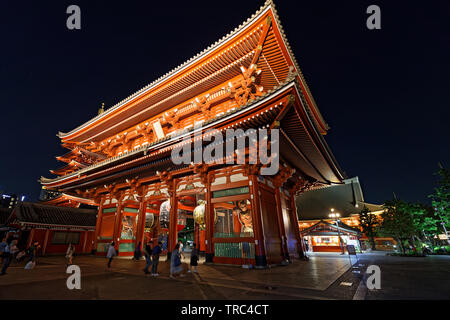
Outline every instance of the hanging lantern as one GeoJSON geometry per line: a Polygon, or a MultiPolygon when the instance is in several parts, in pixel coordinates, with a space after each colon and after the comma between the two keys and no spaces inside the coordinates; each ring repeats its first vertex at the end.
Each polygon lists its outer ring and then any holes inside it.
{"type": "Polygon", "coordinates": [[[167,230],[169,229],[170,213],[170,202],[171,201],[167,200],[161,204],[160,209],[160,214],[159,219],[160,223],[160,227],[167,230]]]}
{"type": "Polygon", "coordinates": [[[183,210],[178,210],[177,221],[177,230],[178,232],[184,229],[186,225],[186,215],[183,210]]]}
{"type": "MultiPolygon", "coordinates": [[[[163,231],[167,231],[169,230],[170,218],[170,208],[171,210],[170,201],[168,200],[164,202],[163,202],[160,207],[160,217],[159,215],[160,226],[163,231]]],[[[177,231],[180,231],[184,229],[186,225],[186,215],[183,210],[178,210],[177,219],[177,231]]]]}
{"type": "Polygon", "coordinates": [[[199,225],[200,229],[201,230],[205,230],[206,226],[205,221],[205,209],[206,201],[204,200],[199,200],[198,202],[198,206],[194,209],[193,213],[194,221],[199,225]]]}
{"type": "Polygon", "coordinates": [[[151,232],[151,231],[155,224],[155,215],[152,213],[147,212],[145,216],[145,232],[151,232]]]}

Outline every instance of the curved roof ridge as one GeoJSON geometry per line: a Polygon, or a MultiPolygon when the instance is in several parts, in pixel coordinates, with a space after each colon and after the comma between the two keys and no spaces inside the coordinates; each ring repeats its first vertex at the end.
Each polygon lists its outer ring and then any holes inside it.
{"type": "Polygon", "coordinates": [[[174,75],[179,71],[186,67],[191,63],[199,58],[204,55],[215,49],[236,34],[245,27],[249,25],[252,21],[266,9],[271,6],[274,9],[274,4],[272,0],[267,0],[264,5],[259,8],[259,10],[232,31],[231,31],[213,44],[208,46],[208,47],[186,61],[152,82],[114,105],[100,114],[67,133],[58,132],[57,136],[62,139],[65,137],[78,131],[87,125],[92,123],[97,120],[102,118],[116,110],[123,104],[130,101],[134,98],[145,92],[149,89],[161,83],[165,80],[174,75]]]}

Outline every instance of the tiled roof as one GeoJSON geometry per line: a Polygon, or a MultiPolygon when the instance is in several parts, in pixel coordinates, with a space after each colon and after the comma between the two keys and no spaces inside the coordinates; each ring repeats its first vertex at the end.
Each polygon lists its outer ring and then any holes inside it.
{"type": "MultiPolygon", "coordinates": [[[[20,203],[13,211],[15,220],[22,223],[32,223],[50,225],[69,226],[92,227],[96,225],[96,210],[90,209],[83,209],[66,207],[52,206],[33,203],[20,203]]],[[[7,221],[10,223],[13,221],[7,221]]]]}

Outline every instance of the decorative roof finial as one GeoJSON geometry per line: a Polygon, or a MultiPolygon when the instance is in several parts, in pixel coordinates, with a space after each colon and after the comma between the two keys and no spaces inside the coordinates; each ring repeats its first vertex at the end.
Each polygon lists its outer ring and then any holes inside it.
{"type": "Polygon", "coordinates": [[[104,104],[102,101],[102,105],[100,109],[99,107],[98,114],[98,115],[102,114],[104,111],[104,104]]]}

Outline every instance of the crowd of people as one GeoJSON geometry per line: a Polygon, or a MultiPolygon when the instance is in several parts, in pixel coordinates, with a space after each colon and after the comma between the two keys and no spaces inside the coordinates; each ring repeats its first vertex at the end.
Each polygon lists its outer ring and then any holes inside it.
{"type": "MultiPolygon", "coordinates": [[[[35,267],[37,254],[40,247],[39,242],[35,241],[25,250],[20,250],[17,244],[17,240],[7,239],[5,236],[0,244],[0,256],[2,259],[0,275],[4,275],[12,262],[19,263],[26,260],[25,269],[31,269],[35,267]]],[[[152,248],[152,242],[148,241],[143,248],[143,253],[141,250],[141,243],[140,241],[133,255],[133,260],[139,261],[143,255],[146,261],[145,267],[143,270],[144,274],[150,274],[154,277],[159,276],[158,271],[158,266],[161,254],[163,252],[161,240],[152,248]],[[151,272],[149,270],[151,265],[151,272]]],[[[170,278],[184,277],[184,270],[182,264],[182,259],[186,259],[183,252],[183,244],[180,240],[176,245],[174,249],[170,254],[170,278]]],[[[193,272],[197,274],[197,269],[199,258],[199,250],[194,242],[190,257],[190,265],[187,271],[189,273],[193,272]]],[[[111,242],[106,251],[107,265],[107,269],[110,270],[113,259],[117,254],[115,247],[115,243],[111,242]]],[[[75,246],[70,243],[67,249],[65,257],[66,259],[66,266],[72,265],[75,252],[75,246]]]]}
{"type": "MultiPolygon", "coordinates": [[[[146,262],[145,268],[143,270],[144,274],[150,274],[155,277],[159,276],[158,271],[158,267],[160,256],[162,252],[162,242],[160,241],[152,249],[152,242],[148,241],[143,248],[143,253],[141,250],[141,243],[140,241],[133,255],[133,260],[138,261],[142,258],[142,254],[145,258],[146,262]],[[151,265],[151,273],[149,270],[151,265]]],[[[182,259],[186,259],[183,252],[183,244],[180,240],[176,245],[170,256],[170,278],[180,277],[184,277],[182,263],[182,259]]],[[[197,273],[197,269],[199,258],[199,250],[194,242],[190,260],[190,266],[187,272],[190,273],[192,272],[197,273]]],[[[108,247],[106,256],[108,260],[107,265],[108,270],[110,270],[113,259],[117,254],[115,247],[115,243],[111,242],[108,247]]]]}
{"type": "Polygon", "coordinates": [[[26,260],[27,262],[24,269],[32,269],[36,264],[37,251],[40,247],[39,242],[35,241],[27,248],[23,250],[19,249],[18,242],[16,239],[8,238],[4,237],[0,245],[0,257],[2,258],[1,269],[0,275],[5,275],[8,268],[12,262],[19,263],[26,260]]]}

